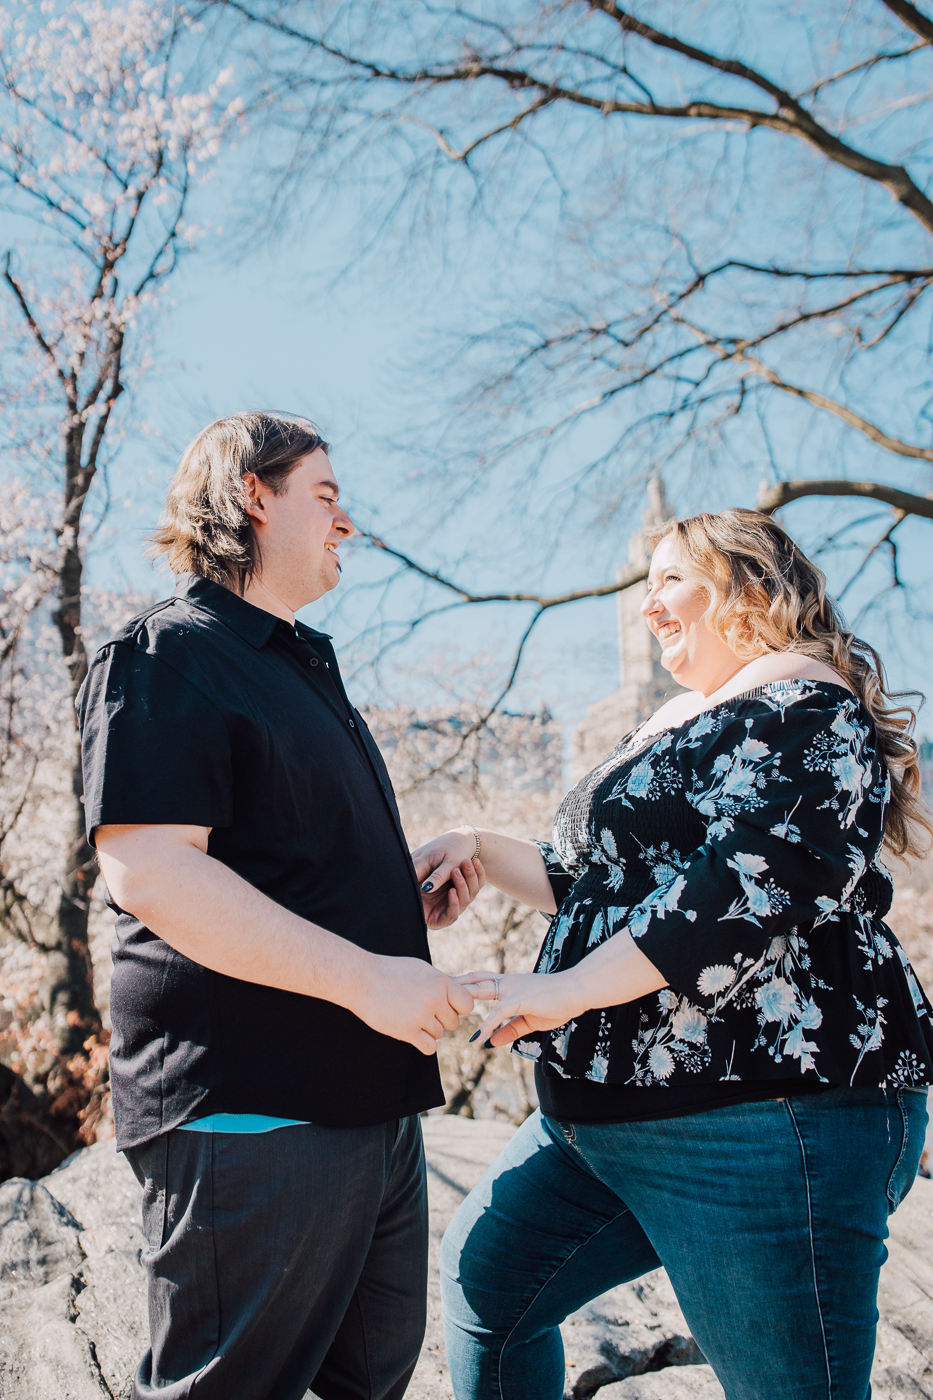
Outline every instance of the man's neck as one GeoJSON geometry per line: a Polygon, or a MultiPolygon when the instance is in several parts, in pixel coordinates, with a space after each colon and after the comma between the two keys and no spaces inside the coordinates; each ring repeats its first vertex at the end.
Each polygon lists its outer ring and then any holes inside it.
{"type": "Polygon", "coordinates": [[[266,584],[258,576],[253,576],[244,589],[242,596],[249,603],[286,621],[289,625],[294,626],[295,620],[294,611],[266,584]]]}

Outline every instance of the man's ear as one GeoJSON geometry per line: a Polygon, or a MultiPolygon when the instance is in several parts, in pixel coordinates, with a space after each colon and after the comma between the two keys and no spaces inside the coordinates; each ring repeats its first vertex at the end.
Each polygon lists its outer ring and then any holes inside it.
{"type": "Polygon", "coordinates": [[[260,523],[268,523],[262,499],[263,485],[253,472],[243,473],[242,479],[242,500],[244,509],[250,518],[260,523]]]}

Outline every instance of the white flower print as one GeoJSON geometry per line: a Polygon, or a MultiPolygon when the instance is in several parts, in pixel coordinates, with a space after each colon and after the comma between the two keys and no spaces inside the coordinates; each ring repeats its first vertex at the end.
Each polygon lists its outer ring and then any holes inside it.
{"type": "Polygon", "coordinates": [[[813,1057],[819,1048],[816,1042],[806,1040],[802,1023],[797,1023],[784,1038],[781,1047],[784,1055],[801,1061],[801,1070],[805,1072],[810,1069],[816,1069],[816,1063],[813,1057]]]}
{"type": "Polygon", "coordinates": [[[699,1009],[684,1000],[672,1017],[671,1028],[676,1037],[694,1043],[702,1043],[706,1040],[707,1030],[707,1019],[699,1009]]]}
{"type": "Polygon", "coordinates": [[[792,809],[784,814],[783,820],[770,828],[770,834],[793,843],[799,843],[801,839],[801,832],[799,827],[791,822],[790,818],[794,815],[801,801],[799,797],[792,809]]]}
{"type": "Polygon", "coordinates": [[[569,1038],[577,1023],[572,1021],[559,1028],[551,1034],[551,1043],[554,1051],[560,1059],[564,1059],[566,1055],[569,1038]]]}
{"type": "Polygon", "coordinates": [[[744,897],[735,899],[725,914],[720,917],[720,922],[732,919],[742,919],[759,926],[762,918],[777,911],[790,902],[788,891],[779,888],[771,879],[764,886],[756,883],[756,877],[765,873],[770,868],[763,857],[750,853],[737,852],[725,863],[738,874],[744,897]]]}
{"type": "Polygon", "coordinates": [[[882,1008],[887,1005],[887,999],[879,996],[876,1007],[867,1006],[856,998],[854,1003],[862,1015],[862,1022],[857,1028],[857,1033],[850,1035],[850,1042],[859,1052],[850,1080],[852,1084],[865,1055],[880,1049],[884,1040],[884,1028],[886,1021],[881,1012],[882,1008]]]}
{"type": "Polygon", "coordinates": [[[674,880],[685,864],[678,850],[672,847],[668,841],[647,847],[642,846],[637,837],[633,838],[640,848],[642,858],[648,866],[655,885],[659,886],[666,885],[674,880]]]}
{"type": "Polygon", "coordinates": [[[540,1058],[542,1053],[542,1046],[538,1041],[521,1040],[515,1043],[514,1049],[517,1053],[528,1059],[536,1060],[540,1058]]]}
{"type": "Polygon", "coordinates": [[[606,1012],[601,1010],[595,1050],[590,1065],[586,1073],[586,1078],[599,1082],[606,1082],[609,1065],[609,1042],[610,1028],[606,1012]]]}
{"type": "Polygon", "coordinates": [[[736,968],[725,964],[715,964],[703,969],[697,983],[699,992],[705,996],[714,996],[730,987],[735,980],[737,973],[736,968]]]}
{"type": "Polygon", "coordinates": [[[690,748],[698,748],[699,740],[709,734],[717,732],[721,721],[712,711],[708,710],[701,713],[688,730],[686,737],[681,742],[681,747],[690,748]]]}
{"type": "Polygon", "coordinates": [[[629,930],[634,938],[642,937],[647,930],[653,915],[662,921],[668,913],[676,911],[692,923],[696,918],[696,910],[679,910],[680,898],[686,886],[686,877],[681,874],[671,884],[656,891],[630,912],[629,919],[629,930]]]}
{"type": "Polygon", "coordinates": [[[601,832],[598,847],[593,850],[593,861],[609,868],[606,882],[610,890],[617,891],[623,887],[625,880],[625,861],[619,855],[614,835],[608,827],[604,827],[601,832]]]}
{"type": "Polygon", "coordinates": [[[662,1081],[670,1077],[675,1067],[674,1060],[668,1049],[663,1046],[655,1045],[650,1050],[648,1054],[648,1062],[652,1073],[655,1079],[662,1081]]]}
{"type": "Polygon", "coordinates": [[[686,795],[688,801],[702,814],[716,821],[720,821],[739,812],[754,811],[765,804],[760,794],[769,778],[773,782],[787,781],[779,773],[780,755],[773,754],[770,746],[761,741],[752,739],[748,731],[753,724],[753,720],[745,720],[746,738],[734,747],[731,754],[720,754],[714,760],[712,778],[705,781],[699,772],[694,772],[691,790],[686,795]]]}
{"type": "Polygon", "coordinates": [[[872,785],[872,764],[866,751],[869,735],[867,727],[855,721],[858,704],[856,697],[850,697],[839,707],[829,728],[817,736],[804,755],[804,764],[808,771],[831,773],[835,781],[836,792],[820,804],[818,810],[830,809],[838,812],[841,828],[846,829],[854,826],[860,835],[866,836],[867,832],[856,824],[857,814],[872,785]]]}
{"type": "Polygon", "coordinates": [[[597,946],[603,939],[605,931],[605,923],[603,914],[600,909],[595,915],[587,941],[587,949],[597,946]]]}
{"type": "Polygon", "coordinates": [[[627,1082],[642,1086],[664,1082],[679,1066],[691,1073],[697,1073],[709,1064],[710,1054],[707,1039],[707,1017],[688,1000],[665,988],[657,995],[661,1016],[653,1027],[648,1026],[649,1018],[645,1012],[641,1017],[642,1025],[634,1042],[635,1072],[627,1082]]]}
{"type": "Polygon", "coordinates": [[[756,991],[755,997],[766,1021],[777,1021],[786,1023],[798,1008],[797,1000],[794,988],[783,978],[776,977],[771,979],[756,991]]]}
{"type": "Polygon", "coordinates": [[[927,1083],[929,1076],[929,1071],[925,1062],[921,1061],[915,1053],[904,1050],[898,1056],[890,1078],[892,1085],[917,1086],[927,1083]]]}
{"type": "Polygon", "coordinates": [[[664,795],[677,791],[682,785],[682,777],[665,754],[671,747],[673,742],[671,732],[664,732],[631,770],[618,780],[608,795],[606,801],[618,801],[627,808],[634,810],[633,801],[628,799],[657,801],[664,795]]]}

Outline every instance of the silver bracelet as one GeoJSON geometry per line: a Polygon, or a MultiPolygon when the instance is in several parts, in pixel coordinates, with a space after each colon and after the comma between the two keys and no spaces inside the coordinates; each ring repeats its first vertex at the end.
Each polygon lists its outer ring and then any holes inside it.
{"type": "Polygon", "coordinates": [[[478,832],[471,824],[463,823],[462,826],[471,831],[475,840],[475,849],[470,859],[475,860],[479,858],[481,853],[482,845],[480,836],[478,832]]]}

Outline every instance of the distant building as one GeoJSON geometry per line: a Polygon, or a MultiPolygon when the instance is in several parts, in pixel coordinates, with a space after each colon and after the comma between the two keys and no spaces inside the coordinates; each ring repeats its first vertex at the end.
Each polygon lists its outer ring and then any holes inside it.
{"type": "MultiPolygon", "coordinates": [[[[635,586],[617,594],[618,635],[621,685],[618,690],[591,706],[573,737],[571,761],[572,781],[576,781],[606,757],[624,735],[632,730],[680,688],[662,667],[659,645],[646,626],[640,610],[644,595],[643,587],[635,586]]],[[[643,530],[632,535],[629,542],[629,565],[647,563],[651,553],[645,534],[669,518],[662,480],[655,477],[648,486],[649,507],[643,518],[643,530]]]]}

